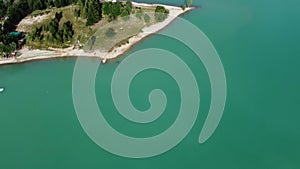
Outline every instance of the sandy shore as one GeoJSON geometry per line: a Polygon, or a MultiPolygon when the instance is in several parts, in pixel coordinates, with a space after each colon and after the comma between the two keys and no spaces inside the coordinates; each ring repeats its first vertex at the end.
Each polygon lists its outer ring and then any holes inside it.
{"type": "Polygon", "coordinates": [[[23,55],[14,58],[0,59],[0,65],[5,64],[22,63],[28,61],[46,59],[65,57],[96,57],[102,60],[108,60],[116,58],[124,53],[128,50],[134,45],[144,38],[161,30],[171,23],[175,18],[184,13],[194,8],[187,8],[184,10],[180,7],[158,4],[151,4],[139,3],[133,2],[133,5],[138,6],[156,6],[158,5],[163,6],[170,11],[168,17],[164,21],[150,26],[143,29],[142,32],[137,35],[130,38],[129,43],[116,48],[112,51],[108,53],[104,53],[102,52],[96,51],[92,53],[88,53],[81,50],[69,48],[65,49],[53,50],[30,50],[26,47],[18,51],[23,55]]]}

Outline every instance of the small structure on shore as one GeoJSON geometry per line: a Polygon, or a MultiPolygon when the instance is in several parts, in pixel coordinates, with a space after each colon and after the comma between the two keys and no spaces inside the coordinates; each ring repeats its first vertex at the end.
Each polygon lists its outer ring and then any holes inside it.
{"type": "Polygon", "coordinates": [[[16,37],[21,36],[21,32],[10,32],[9,35],[10,36],[16,37]]]}
{"type": "Polygon", "coordinates": [[[11,53],[9,53],[3,52],[2,55],[3,58],[7,58],[16,57],[18,53],[15,51],[11,53]]]}
{"type": "Polygon", "coordinates": [[[9,57],[15,57],[17,53],[18,52],[13,52],[9,54],[9,57]]]}
{"type": "Polygon", "coordinates": [[[107,61],[108,60],[104,59],[100,61],[104,64],[108,63],[107,62],[107,61]]]}

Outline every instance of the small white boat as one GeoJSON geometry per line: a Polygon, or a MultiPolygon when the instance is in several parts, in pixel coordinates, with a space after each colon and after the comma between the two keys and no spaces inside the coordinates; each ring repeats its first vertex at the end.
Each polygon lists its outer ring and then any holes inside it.
{"type": "Polygon", "coordinates": [[[108,60],[104,59],[100,61],[104,64],[108,63],[107,62],[107,61],[108,60]]]}
{"type": "Polygon", "coordinates": [[[4,90],[4,88],[0,88],[0,92],[3,92],[4,90]]]}

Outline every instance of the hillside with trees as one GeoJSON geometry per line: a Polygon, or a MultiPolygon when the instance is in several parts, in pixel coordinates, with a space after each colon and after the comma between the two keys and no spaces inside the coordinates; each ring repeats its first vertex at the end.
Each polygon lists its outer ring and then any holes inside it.
{"type": "Polygon", "coordinates": [[[107,45],[110,49],[113,45],[125,43],[129,37],[133,36],[141,31],[143,27],[162,21],[166,18],[169,12],[168,10],[161,6],[153,7],[142,7],[133,6],[130,0],[123,2],[111,2],[105,1],[100,3],[100,0],[0,0],[0,16],[1,20],[0,25],[0,54],[9,53],[21,48],[24,43],[31,48],[43,49],[54,48],[65,48],[73,46],[81,46],[98,30],[100,26],[107,30],[102,32],[113,32],[111,37],[107,36],[107,34],[103,34],[103,38],[119,37],[114,42],[107,45]],[[103,25],[119,18],[129,22],[123,24],[128,26],[127,33],[121,34],[112,26],[107,28],[103,25]],[[133,17],[139,19],[134,22],[128,20],[133,17]],[[24,21],[28,23],[24,25],[21,25],[22,29],[20,29],[20,23],[24,21]],[[19,36],[12,36],[12,34],[16,34],[19,36]],[[15,32],[18,27],[19,32],[15,32]],[[26,39],[23,38],[26,34],[26,39]],[[21,37],[22,39],[20,44],[21,37]]]}
{"type": "MultiPolygon", "coordinates": [[[[18,39],[9,35],[9,32],[15,31],[17,24],[25,17],[33,12],[48,9],[59,8],[67,6],[74,3],[83,4],[77,12],[79,12],[81,17],[87,19],[86,25],[90,26],[98,22],[101,18],[102,11],[101,10],[101,5],[99,0],[0,0],[0,20],[1,18],[0,27],[0,54],[4,52],[9,53],[21,47],[18,43],[18,39]],[[84,11],[82,13],[79,11],[84,11]]],[[[59,18],[54,17],[56,19],[52,21],[49,26],[45,26],[36,28],[31,34],[30,40],[37,41],[46,41],[50,40],[58,44],[67,41],[71,39],[74,33],[72,29],[73,24],[67,21],[59,27],[59,18]]]]}
{"type": "Polygon", "coordinates": [[[57,7],[61,7],[69,5],[77,1],[78,0],[0,0],[0,21],[1,19],[0,26],[0,54],[4,52],[6,53],[10,53],[18,48],[22,47],[19,45],[17,37],[11,37],[8,32],[12,32],[16,29],[16,25],[25,17],[29,14],[36,10],[42,10],[48,8],[57,7]]]}

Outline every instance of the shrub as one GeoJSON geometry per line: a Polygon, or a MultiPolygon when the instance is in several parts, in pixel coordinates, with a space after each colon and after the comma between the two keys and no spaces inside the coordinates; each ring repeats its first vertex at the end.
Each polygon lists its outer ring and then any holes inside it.
{"type": "Polygon", "coordinates": [[[116,33],[114,29],[113,28],[109,28],[106,32],[106,36],[109,37],[113,37],[116,33]]]}
{"type": "Polygon", "coordinates": [[[147,14],[145,14],[144,17],[145,22],[148,23],[150,22],[150,16],[147,14]]]}

